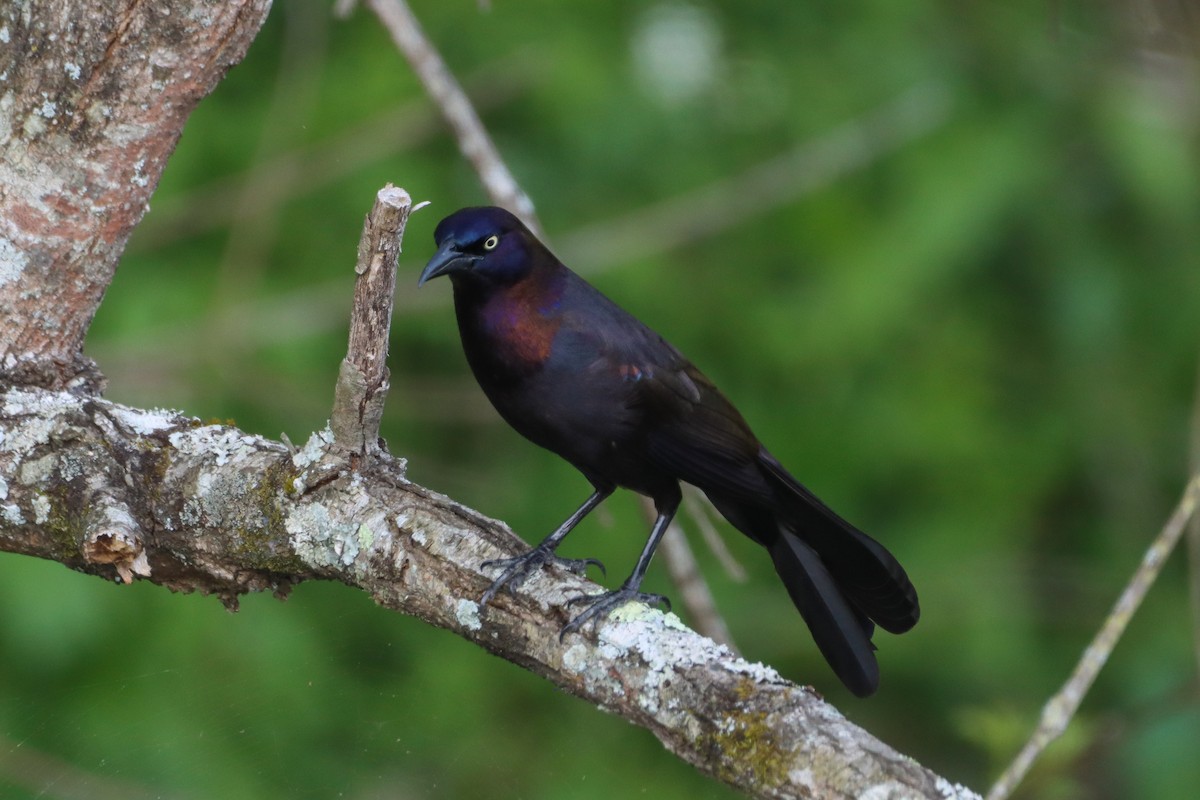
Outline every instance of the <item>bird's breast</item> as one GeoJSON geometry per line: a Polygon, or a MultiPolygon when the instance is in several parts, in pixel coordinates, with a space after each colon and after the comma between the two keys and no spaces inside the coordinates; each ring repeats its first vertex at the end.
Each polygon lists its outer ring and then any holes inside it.
{"type": "Polygon", "coordinates": [[[540,371],[550,358],[562,323],[557,292],[535,285],[519,284],[483,297],[456,288],[455,299],[461,334],[469,362],[486,391],[492,383],[503,385],[540,371]]]}
{"type": "Polygon", "coordinates": [[[549,359],[561,321],[552,308],[540,308],[519,298],[500,298],[498,302],[493,303],[484,309],[481,322],[486,336],[492,343],[495,355],[521,369],[538,368],[549,359]]]}

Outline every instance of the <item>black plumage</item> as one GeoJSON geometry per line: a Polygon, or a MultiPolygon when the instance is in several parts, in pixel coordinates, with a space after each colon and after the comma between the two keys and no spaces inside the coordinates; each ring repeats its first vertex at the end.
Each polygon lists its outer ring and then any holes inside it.
{"type": "Polygon", "coordinates": [[[875,624],[894,634],[909,630],[920,617],[917,595],[903,568],[886,549],[840,517],[794,479],[759,442],[737,410],[678,350],[564,266],[518,219],[499,207],[464,208],[441,221],[434,234],[438,249],[419,279],[450,275],[463,348],[477,381],[502,417],[521,434],[572,463],[591,483],[595,492],[553,533],[526,555],[488,564],[502,571],[482,597],[485,604],[502,588],[514,586],[545,564],[553,563],[581,573],[594,559],[570,560],[555,556],[555,549],[576,524],[620,485],[651,497],[659,514],[634,571],[618,590],[574,600],[589,607],[566,625],[564,634],[632,599],[659,604],[666,598],[639,591],[648,564],[680,501],[680,480],[700,488],[733,526],[768,550],[777,571],[826,660],[849,689],[861,697],[875,692],[880,677],[871,639],[875,624]]]}

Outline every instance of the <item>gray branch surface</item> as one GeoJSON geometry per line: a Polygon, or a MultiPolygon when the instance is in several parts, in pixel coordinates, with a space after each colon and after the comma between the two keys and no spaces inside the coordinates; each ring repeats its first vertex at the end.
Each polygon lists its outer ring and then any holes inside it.
{"type": "Polygon", "coordinates": [[[768,667],[747,662],[682,625],[676,617],[633,603],[591,632],[558,640],[567,598],[599,587],[565,572],[536,575],[518,595],[501,594],[486,610],[475,602],[490,581],[478,568],[485,559],[510,556],[526,547],[507,527],[405,479],[403,461],[384,454],[351,471],[328,429],[313,435],[300,451],[226,426],[206,425],[173,412],[141,410],[74,393],[8,385],[0,388],[0,549],[58,561],[74,570],[123,581],[148,580],[177,591],[213,593],[233,607],[242,593],[265,590],[282,594],[303,580],[330,579],[361,589],[380,605],[445,628],[654,733],[665,747],[701,770],[756,797],[976,798],[857,728],[810,690],[787,681],[768,667]]]}

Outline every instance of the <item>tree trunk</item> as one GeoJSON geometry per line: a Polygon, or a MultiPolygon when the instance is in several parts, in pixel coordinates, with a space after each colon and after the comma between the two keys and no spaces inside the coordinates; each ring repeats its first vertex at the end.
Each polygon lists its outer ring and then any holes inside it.
{"type": "Polygon", "coordinates": [[[270,0],[231,0],[227,2],[151,3],[140,0],[40,0],[30,3],[8,3],[0,13],[0,304],[4,317],[0,333],[0,370],[21,375],[23,380],[53,387],[98,380],[81,353],[82,342],[131,232],[147,209],[149,200],[190,113],[246,51],[265,18],[270,0]]]}

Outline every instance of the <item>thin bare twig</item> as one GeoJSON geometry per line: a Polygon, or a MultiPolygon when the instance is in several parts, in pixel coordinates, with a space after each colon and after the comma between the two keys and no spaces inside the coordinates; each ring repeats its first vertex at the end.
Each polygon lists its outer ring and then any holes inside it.
{"type": "Polygon", "coordinates": [[[1193,516],[1200,497],[1200,474],[1192,478],[1175,510],[1145,554],[1141,563],[1115,604],[1109,616],[1084,653],[1068,681],[1044,706],[1040,720],[1031,737],[1014,760],[987,794],[987,800],[1005,800],[1022,780],[1043,750],[1063,733],[1150,587],[1193,516]]]}
{"type": "Polygon", "coordinates": [[[523,220],[535,233],[541,231],[532,201],[520,187],[501,157],[464,91],[447,67],[437,50],[427,38],[414,15],[403,0],[366,0],[365,5],[375,12],[443,115],[455,136],[463,156],[472,164],[489,196],[495,204],[507,208],[523,220]]]}
{"type": "Polygon", "coordinates": [[[735,581],[741,583],[747,579],[746,571],[729,550],[723,538],[711,520],[713,515],[718,513],[706,496],[699,490],[686,484],[683,488],[683,506],[690,518],[696,525],[706,544],[730,577],[735,581]]]}
{"type": "MultiPolygon", "coordinates": [[[[1193,641],[1198,668],[1200,668],[1200,515],[1194,515],[1189,526],[1187,547],[1189,566],[1189,592],[1192,609],[1193,641]]],[[[1197,378],[1191,423],[1191,432],[1190,461],[1192,473],[1200,476],[1200,368],[1197,369],[1197,378]]]]}

